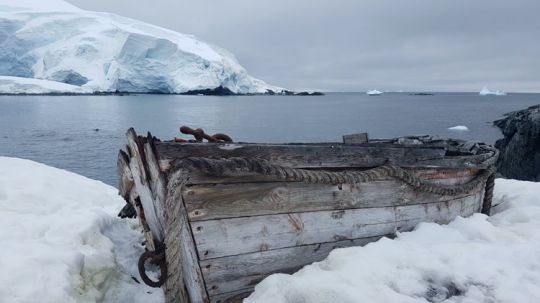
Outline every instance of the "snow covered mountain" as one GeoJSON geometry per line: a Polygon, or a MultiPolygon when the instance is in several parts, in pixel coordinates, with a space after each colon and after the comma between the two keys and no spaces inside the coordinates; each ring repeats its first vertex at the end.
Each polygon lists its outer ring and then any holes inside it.
{"type": "MultiPolygon", "coordinates": [[[[198,40],[194,37],[114,14],[85,11],[61,0],[0,0],[0,76],[11,76],[10,83],[17,83],[17,77],[38,79],[59,82],[79,87],[81,92],[139,92],[162,93],[210,92],[215,90],[240,94],[254,93],[283,92],[282,88],[269,85],[262,81],[251,77],[230,53],[220,48],[198,40]]],[[[14,93],[8,89],[14,85],[0,85],[0,93],[14,93]]]]}

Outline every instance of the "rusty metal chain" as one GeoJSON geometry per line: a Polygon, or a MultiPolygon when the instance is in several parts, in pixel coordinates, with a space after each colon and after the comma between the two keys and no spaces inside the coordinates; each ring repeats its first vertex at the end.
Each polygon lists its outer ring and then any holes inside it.
{"type": "Polygon", "coordinates": [[[233,142],[232,138],[227,135],[222,133],[218,133],[211,135],[206,134],[203,129],[199,128],[195,129],[185,126],[180,127],[180,132],[183,134],[192,135],[194,138],[194,140],[188,140],[180,138],[175,137],[173,141],[176,142],[189,143],[187,142],[194,143],[201,143],[204,139],[210,142],[233,142]]]}

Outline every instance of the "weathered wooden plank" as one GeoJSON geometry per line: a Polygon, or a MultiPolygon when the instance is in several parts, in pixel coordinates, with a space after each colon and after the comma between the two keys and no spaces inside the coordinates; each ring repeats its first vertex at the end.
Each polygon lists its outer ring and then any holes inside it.
{"type": "Polygon", "coordinates": [[[155,153],[155,149],[154,140],[149,133],[145,144],[144,145],[144,155],[146,158],[148,185],[151,191],[154,211],[157,217],[158,223],[161,227],[162,231],[164,228],[163,226],[164,222],[164,206],[166,194],[166,178],[159,168],[157,157],[155,153]]]}
{"type": "Polygon", "coordinates": [[[246,144],[240,143],[230,144],[208,143],[194,144],[186,143],[156,142],[156,148],[162,168],[167,168],[170,160],[178,160],[189,157],[228,158],[233,157],[247,157],[253,159],[267,160],[275,164],[290,167],[306,168],[329,167],[375,167],[386,163],[399,164],[408,164],[412,165],[419,160],[441,159],[445,154],[445,150],[441,148],[405,148],[391,145],[379,146],[345,145],[341,144],[299,145],[246,144]]]}
{"type": "MultiPolygon", "coordinates": [[[[240,183],[224,184],[199,185],[187,187],[183,195],[189,219],[193,221],[228,218],[246,216],[276,214],[298,212],[360,208],[381,207],[444,201],[466,196],[471,193],[459,195],[447,196],[418,191],[398,181],[389,180],[387,181],[376,181],[358,184],[328,185],[297,182],[240,183]]],[[[466,176],[449,180],[445,183],[452,183],[470,179],[466,176]]]]}
{"type": "Polygon", "coordinates": [[[374,237],[308,245],[273,250],[207,260],[200,261],[202,270],[210,296],[253,286],[269,275],[276,272],[285,273],[292,273],[298,270],[304,266],[325,259],[332,250],[338,248],[354,246],[362,246],[366,244],[380,239],[380,236],[374,237]]]}
{"type": "Polygon", "coordinates": [[[484,195],[484,191],[482,190],[476,194],[474,199],[470,199],[464,200],[462,204],[462,208],[460,214],[463,217],[467,217],[473,214],[481,211],[483,200],[484,195]]]}
{"type": "Polygon", "coordinates": [[[181,194],[186,172],[178,169],[171,177],[167,186],[168,194],[166,201],[166,206],[168,211],[165,216],[166,223],[165,226],[166,230],[165,237],[167,267],[169,272],[165,287],[165,298],[168,303],[196,303],[209,302],[208,296],[202,275],[195,246],[182,199],[181,194]]]}
{"type": "Polygon", "coordinates": [[[145,218],[154,239],[163,242],[164,236],[162,222],[156,210],[153,197],[154,197],[149,183],[150,177],[147,160],[144,150],[144,140],[140,139],[132,128],[127,131],[128,145],[132,157],[129,162],[130,168],[137,193],[144,210],[145,218]]]}
{"type": "Polygon", "coordinates": [[[369,208],[282,214],[202,221],[191,222],[194,237],[198,252],[201,260],[220,257],[308,244],[320,243],[390,234],[400,227],[396,222],[416,219],[446,223],[454,214],[454,207],[460,212],[462,199],[451,200],[451,201],[394,207],[369,208]]]}
{"type": "MultiPolygon", "coordinates": [[[[186,185],[209,184],[232,183],[274,182],[280,182],[282,181],[277,181],[271,176],[254,173],[247,173],[240,175],[229,175],[217,176],[209,175],[195,171],[191,171],[190,177],[187,181],[186,185]]],[[[461,177],[469,177],[471,178],[479,173],[479,169],[469,168],[462,168],[458,169],[454,168],[450,168],[446,169],[442,168],[421,168],[415,167],[408,170],[421,178],[429,180],[442,179],[449,180],[454,176],[456,181],[465,182],[470,179],[461,177]]],[[[320,170],[343,171],[343,168],[321,168],[312,170],[320,170]]]]}
{"type": "Polygon", "coordinates": [[[128,154],[120,149],[117,160],[117,173],[119,178],[118,181],[118,185],[119,195],[123,197],[126,201],[130,203],[131,202],[126,200],[128,200],[131,192],[134,188],[134,183],[132,174],[130,168],[129,164],[130,160],[128,154]]]}
{"type": "Polygon", "coordinates": [[[358,134],[343,135],[343,143],[346,144],[357,144],[368,143],[368,133],[356,133],[358,134]]]}
{"type": "Polygon", "coordinates": [[[478,209],[482,202],[482,193],[479,192],[472,195],[458,199],[454,201],[430,204],[418,205],[403,207],[396,207],[397,230],[401,232],[412,230],[418,223],[425,222],[433,222],[441,224],[446,224],[453,220],[458,216],[466,217],[474,213],[473,209],[478,209]]]}
{"type": "Polygon", "coordinates": [[[210,302],[213,303],[240,303],[252,293],[254,289],[254,287],[247,287],[249,288],[240,289],[230,292],[220,294],[216,295],[210,297],[210,302]]]}

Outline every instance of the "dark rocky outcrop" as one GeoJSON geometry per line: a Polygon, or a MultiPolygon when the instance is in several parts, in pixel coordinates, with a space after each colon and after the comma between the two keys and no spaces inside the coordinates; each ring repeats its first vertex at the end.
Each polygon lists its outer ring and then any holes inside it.
{"type": "Polygon", "coordinates": [[[234,95],[236,94],[229,89],[225,87],[221,86],[218,87],[213,89],[206,89],[194,90],[183,93],[185,95],[210,95],[221,96],[234,95]]]}
{"type": "Polygon", "coordinates": [[[325,95],[321,92],[300,92],[295,94],[297,96],[318,96],[325,95]]]}
{"type": "Polygon", "coordinates": [[[411,93],[408,95],[421,96],[432,96],[435,94],[433,93],[419,92],[417,93],[411,93]]]}
{"type": "Polygon", "coordinates": [[[508,178],[533,181],[540,181],[540,105],[536,105],[524,110],[508,113],[505,118],[493,122],[501,130],[505,138],[498,140],[494,146],[500,150],[500,156],[497,165],[498,172],[508,178]]]}

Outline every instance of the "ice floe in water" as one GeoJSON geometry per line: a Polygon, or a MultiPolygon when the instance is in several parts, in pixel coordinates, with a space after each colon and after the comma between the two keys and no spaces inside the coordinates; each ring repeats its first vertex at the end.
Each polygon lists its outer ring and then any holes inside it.
{"type": "Polygon", "coordinates": [[[455,131],[467,131],[470,129],[466,126],[460,125],[457,126],[449,127],[448,130],[455,131]]]}

